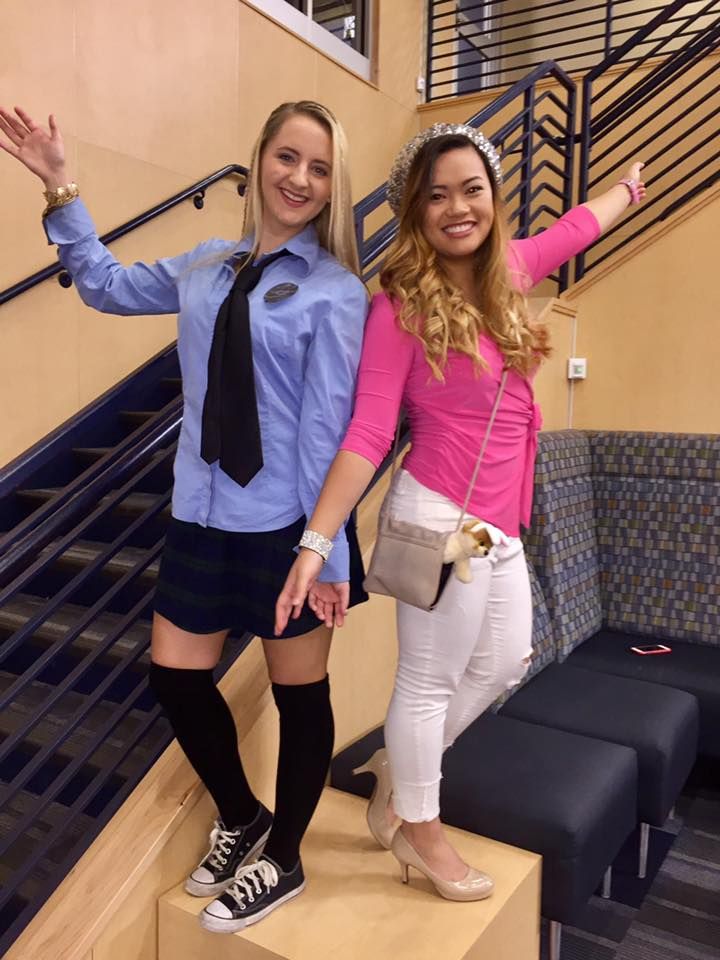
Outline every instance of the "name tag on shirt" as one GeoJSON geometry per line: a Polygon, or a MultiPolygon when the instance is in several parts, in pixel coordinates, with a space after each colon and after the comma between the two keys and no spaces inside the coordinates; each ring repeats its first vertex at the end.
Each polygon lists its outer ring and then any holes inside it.
{"type": "Polygon", "coordinates": [[[286,282],[277,285],[269,289],[264,295],[264,301],[268,303],[275,303],[287,299],[296,293],[299,289],[297,284],[290,282],[286,282]]]}

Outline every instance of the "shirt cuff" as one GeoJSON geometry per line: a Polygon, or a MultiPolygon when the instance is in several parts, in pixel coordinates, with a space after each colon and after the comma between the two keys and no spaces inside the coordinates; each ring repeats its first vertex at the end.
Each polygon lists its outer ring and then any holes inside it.
{"type": "Polygon", "coordinates": [[[48,239],[48,243],[60,245],[74,243],[96,234],[96,229],[89,212],[80,198],[76,198],[72,202],[56,209],[43,219],[43,226],[48,239]]]}
{"type": "Polygon", "coordinates": [[[321,582],[334,582],[339,583],[349,581],[349,546],[344,531],[334,541],[333,548],[327,561],[324,565],[317,579],[321,582]]]}

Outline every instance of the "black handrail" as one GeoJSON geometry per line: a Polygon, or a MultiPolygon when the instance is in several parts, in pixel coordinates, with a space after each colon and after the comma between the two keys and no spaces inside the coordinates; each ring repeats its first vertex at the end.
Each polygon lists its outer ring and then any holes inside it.
{"type": "MultiPolygon", "coordinates": [[[[187,200],[192,198],[194,206],[199,210],[203,208],[207,189],[219,181],[230,175],[239,175],[244,179],[237,185],[238,193],[243,196],[248,169],[240,164],[230,164],[158,204],[100,237],[101,243],[108,244],[126,235],[187,200]]],[[[59,275],[59,282],[66,288],[72,285],[72,280],[60,263],[56,262],[8,288],[0,293],[0,306],[54,276],[59,275]]]]}

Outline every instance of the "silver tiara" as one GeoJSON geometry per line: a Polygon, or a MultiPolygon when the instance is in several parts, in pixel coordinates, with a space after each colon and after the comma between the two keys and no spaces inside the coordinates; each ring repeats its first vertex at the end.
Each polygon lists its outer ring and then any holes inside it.
{"type": "Polygon", "coordinates": [[[418,134],[403,147],[394,162],[387,182],[387,202],[395,214],[399,214],[407,180],[412,163],[421,147],[431,140],[445,135],[459,135],[467,137],[483,154],[491,168],[496,185],[501,187],[503,180],[500,159],[495,147],[480,131],[471,126],[463,124],[437,123],[418,134]]]}

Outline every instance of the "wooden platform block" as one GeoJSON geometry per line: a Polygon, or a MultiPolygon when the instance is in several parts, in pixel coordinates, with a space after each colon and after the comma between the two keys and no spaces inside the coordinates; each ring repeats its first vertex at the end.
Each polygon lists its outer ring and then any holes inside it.
{"type": "Polygon", "coordinates": [[[308,883],[303,894],[262,921],[232,936],[207,933],[196,920],[205,902],[189,896],[178,886],[159,899],[158,960],[307,960],[508,960],[537,960],[539,953],[540,858],[534,854],[453,829],[453,841],[467,861],[493,875],[497,886],[492,898],[472,904],[443,901],[425,878],[411,870],[409,887],[401,883],[399,866],[390,853],[379,849],[370,837],[365,824],[365,800],[327,788],[303,846],[303,861],[308,883]]]}

